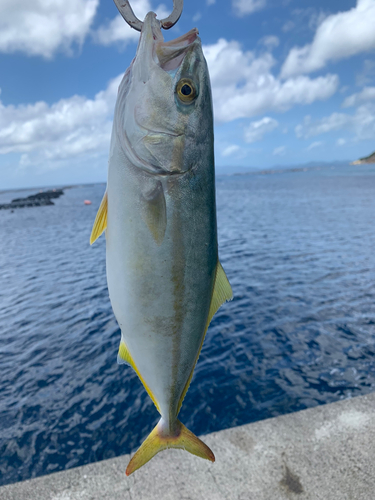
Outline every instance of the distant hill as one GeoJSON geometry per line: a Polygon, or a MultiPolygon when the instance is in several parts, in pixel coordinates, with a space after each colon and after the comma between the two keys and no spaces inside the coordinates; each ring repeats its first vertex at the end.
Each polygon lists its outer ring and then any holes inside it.
{"type": "Polygon", "coordinates": [[[347,161],[333,161],[329,162],[319,161],[312,161],[307,163],[287,165],[275,165],[271,167],[263,168],[257,168],[253,166],[246,167],[240,166],[218,166],[215,168],[217,176],[218,175],[258,174],[297,171],[303,171],[312,169],[316,169],[334,167],[338,167],[336,168],[347,166],[351,163],[348,159],[347,161]]]}
{"type": "Polygon", "coordinates": [[[370,163],[375,163],[375,152],[373,152],[373,153],[366,157],[360,158],[360,159],[353,162],[351,163],[354,165],[370,163]]]}
{"type": "Polygon", "coordinates": [[[248,173],[252,172],[257,171],[260,169],[252,166],[245,167],[241,166],[215,166],[215,169],[216,175],[231,175],[239,173],[248,173]]]}

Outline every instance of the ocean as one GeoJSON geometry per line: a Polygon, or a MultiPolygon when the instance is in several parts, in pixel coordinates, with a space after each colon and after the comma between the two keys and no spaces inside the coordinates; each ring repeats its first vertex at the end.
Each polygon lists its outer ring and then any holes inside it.
{"type": "MultiPolygon", "coordinates": [[[[217,176],[217,204],[220,259],[232,285],[235,299],[218,310],[209,328],[193,380],[182,407],[180,419],[190,430],[199,435],[371,392],[375,385],[375,165],[335,167],[294,172],[217,176]]],[[[95,215],[105,189],[104,184],[71,187],[51,206],[0,211],[0,484],[5,484],[125,454],[137,448],[158,421],[158,413],[132,369],[116,363],[120,332],[110,307],[105,274],[105,240],[103,236],[90,248],[89,238],[95,215]],[[93,205],[83,205],[84,199],[90,199],[93,205]]],[[[36,190],[0,192],[0,204],[37,192],[36,190]]]]}

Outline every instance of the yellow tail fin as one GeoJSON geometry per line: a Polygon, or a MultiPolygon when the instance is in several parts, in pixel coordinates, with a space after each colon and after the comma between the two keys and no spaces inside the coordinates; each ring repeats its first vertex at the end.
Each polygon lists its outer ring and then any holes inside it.
{"type": "Polygon", "coordinates": [[[181,422],[177,420],[173,432],[166,429],[162,418],[142,444],[130,461],[126,470],[127,477],[145,464],[159,452],[168,448],[175,448],[184,449],[190,453],[213,462],[215,461],[215,456],[208,446],[184,426],[181,422]]]}

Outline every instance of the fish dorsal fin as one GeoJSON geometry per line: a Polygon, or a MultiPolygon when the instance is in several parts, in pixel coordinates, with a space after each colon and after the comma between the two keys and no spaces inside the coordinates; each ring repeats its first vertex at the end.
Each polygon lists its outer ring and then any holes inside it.
{"type": "Polygon", "coordinates": [[[206,330],[207,331],[209,325],[214,315],[221,306],[221,305],[227,301],[232,300],[233,296],[232,289],[224,270],[220,262],[218,260],[216,271],[216,275],[214,287],[207,321],[206,330]]]}
{"type": "Polygon", "coordinates": [[[107,226],[107,219],[108,199],[107,190],[106,190],[97,213],[94,223],[90,238],[90,245],[92,245],[96,240],[103,232],[107,226]]]}
{"type": "Polygon", "coordinates": [[[141,375],[137,367],[134,362],[132,357],[124,341],[121,338],[117,359],[118,364],[126,364],[132,367],[138,376],[143,385],[156,407],[160,414],[160,408],[158,403],[154,395],[150,389],[141,375]]]}
{"type": "Polygon", "coordinates": [[[213,317],[222,304],[233,299],[233,294],[232,289],[221,263],[218,260],[216,271],[215,281],[207,320],[205,330],[199,350],[192,370],[184,389],[179,402],[178,411],[179,412],[188,389],[192,378],[196,363],[197,363],[203,344],[208,327],[213,317]]]}

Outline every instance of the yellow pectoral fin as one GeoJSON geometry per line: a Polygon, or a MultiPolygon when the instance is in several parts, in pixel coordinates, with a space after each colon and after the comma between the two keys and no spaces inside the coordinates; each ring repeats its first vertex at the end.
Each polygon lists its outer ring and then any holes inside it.
{"type": "Polygon", "coordinates": [[[90,245],[92,245],[96,240],[103,232],[107,226],[107,219],[108,199],[107,190],[104,195],[97,213],[94,223],[90,238],[90,245]]]}
{"type": "Polygon", "coordinates": [[[184,389],[179,402],[178,411],[179,412],[188,389],[190,385],[194,370],[200,354],[203,344],[208,327],[214,315],[223,303],[233,299],[233,294],[232,289],[221,263],[218,261],[216,272],[215,281],[208,316],[202,341],[192,370],[184,389]]]}
{"type": "Polygon", "coordinates": [[[156,407],[160,414],[160,409],[156,399],[150,388],[148,386],[143,378],[134,362],[130,353],[126,345],[123,340],[121,340],[118,353],[117,360],[118,364],[127,364],[131,366],[134,370],[138,376],[146,390],[156,407]]]}

